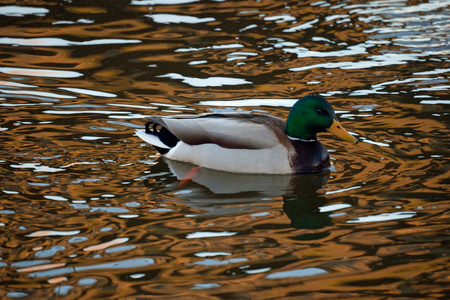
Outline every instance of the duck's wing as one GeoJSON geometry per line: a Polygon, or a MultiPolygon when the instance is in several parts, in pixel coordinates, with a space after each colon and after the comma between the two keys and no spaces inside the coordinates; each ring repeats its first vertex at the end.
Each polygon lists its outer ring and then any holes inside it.
{"type": "Polygon", "coordinates": [[[189,145],[196,145],[208,143],[213,143],[225,148],[240,149],[259,149],[270,148],[280,144],[288,138],[284,135],[285,122],[277,117],[267,115],[244,113],[224,113],[222,114],[207,114],[195,116],[187,115],[168,117],[156,117],[150,120],[164,127],[174,135],[178,139],[189,145]]]}

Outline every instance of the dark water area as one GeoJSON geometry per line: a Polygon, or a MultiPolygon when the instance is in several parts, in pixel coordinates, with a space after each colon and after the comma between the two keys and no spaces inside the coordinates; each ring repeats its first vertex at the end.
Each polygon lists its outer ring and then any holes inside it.
{"type": "Polygon", "coordinates": [[[227,0],[39,1],[0,1],[0,299],[447,299],[449,292],[449,145],[450,3],[446,1],[323,1],[227,0]],[[309,175],[279,176],[233,174],[201,169],[191,182],[179,184],[192,166],[163,159],[133,133],[144,125],[147,116],[230,111],[247,111],[271,114],[285,119],[296,99],[311,93],[322,95],[334,106],[341,123],[361,141],[356,145],[342,142],[327,133],[319,136],[329,151],[334,165],[329,172],[309,175]]]}

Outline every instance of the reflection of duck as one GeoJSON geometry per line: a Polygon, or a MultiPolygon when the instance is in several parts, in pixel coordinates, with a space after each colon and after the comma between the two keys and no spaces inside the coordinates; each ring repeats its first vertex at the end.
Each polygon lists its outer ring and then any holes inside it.
{"type": "MultiPolygon", "coordinates": [[[[300,193],[285,195],[283,197],[283,210],[291,221],[291,226],[300,229],[320,229],[333,224],[329,216],[330,213],[319,212],[319,206],[326,205],[326,198],[317,194],[316,192],[312,192],[308,193],[300,193]]],[[[310,239],[314,239],[318,237],[324,237],[330,233],[309,233],[297,238],[303,240],[310,239]]]]}
{"type": "Polygon", "coordinates": [[[167,117],[151,117],[144,130],[136,130],[137,135],[145,141],[151,144],[161,153],[170,159],[192,163],[201,167],[237,173],[255,173],[278,174],[322,172],[330,166],[329,154],[325,148],[317,139],[317,133],[327,131],[331,132],[343,140],[356,143],[356,139],[346,131],[340,124],[331,105],[324,98],[317,96],[306,96],[297,101],[291,110],[286,122],[276,117],[268,115],[243,113],[232,113],[193,115],[183,115],[167,117]]]}
{"type": "MultiPolygon", "coordinates": [[[[268,211],[272,209],[273,201],[267,199],[283,197],[283,210],[291,221],[291,226],[300,229],[320,229],[332,224],[328,213],[319,212],[318,207],[326,204],[327,199],[317,192],[326,184],[329,172],[325,172],[314,174],[282,175],[252,174],[235,174],[203,168],[199,168],[196,175],[191,182],[181,187],[179,183],[190,171],[193,165],[166,159],[152,167],[152,173],[164,177],[161,181],[164,185],[164,189],[186,204],[192,209],[202,209],[201,215],[226,215],[241,214],[247,212],[268,211]],[[168,167],[178,180],[169,179],[168,167]]],[[[309,234],[298,238],[305,239],[314,239],[315,234],[309,234]]],[[[154,183],[149,185],[154,187],[154,183]]],[[[322,232],[317,235],[322,236],[322,232]]]]}
{"type": "MultiPolygon", "coordinates": [[[[211,192],[217,195],[248,193],[259,193],[259,198],[264,197],[275,197],[283,195],[290,189],[290,185],[292,180],[292,176],[286,175],[250,174],[236,174],[204,168],[199,168],[196,173],[195,177],[191,178],[192,181],[206,188],[211,192]]],[[[192,165],[167,159],[165,161],[174,175],[180,180],[185,179],[192,168],[192,165]]]]}

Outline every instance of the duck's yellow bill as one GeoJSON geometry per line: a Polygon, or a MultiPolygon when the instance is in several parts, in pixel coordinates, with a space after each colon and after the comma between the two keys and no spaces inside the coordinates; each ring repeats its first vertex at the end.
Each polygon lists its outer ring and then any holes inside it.
{"type": "Polygon", "coordinates": [[[337,120],[333,120],[333,122],[330,128],[327,129],[327,131],[333,134],[339,138],[345,141],[353,143],[358,143],[358,140],[353,136],[349,134],[337,120]]]}

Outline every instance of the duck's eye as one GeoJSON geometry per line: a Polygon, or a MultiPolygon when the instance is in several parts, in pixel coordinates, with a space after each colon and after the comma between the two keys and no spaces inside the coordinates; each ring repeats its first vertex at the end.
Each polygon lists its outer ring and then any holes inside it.
{"type": "Polygon", "coordinates": [[[315,110],[317,111],[316,112],[320,115],[324,115],[325,113],[323,109],[319,108],[315,110]]]}

